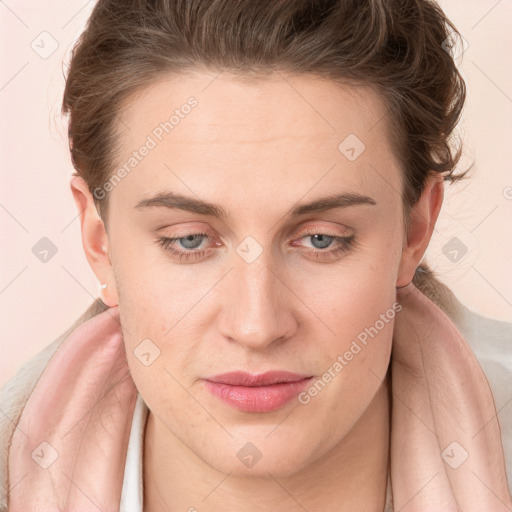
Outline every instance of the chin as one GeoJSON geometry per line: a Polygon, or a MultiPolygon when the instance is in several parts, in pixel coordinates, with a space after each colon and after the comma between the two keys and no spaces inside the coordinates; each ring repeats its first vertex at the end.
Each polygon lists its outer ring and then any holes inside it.
{"type": "Polygon", "coordinates": [[[203,459],[208,465],[221,472],[232,476],[262,478],[268,479],[270,474],[276,478],[290,476],[304,469],[312,458],[312,454],[308,454],[304,451],[297,450],[297,443],[289,441],[285,444],[278,441],[273,442],[264,438],[268,433],[260,437],[255,436],[252,441],[233,441],[230,445],[225,444],[209,454],[204,454],[203,459]]]}

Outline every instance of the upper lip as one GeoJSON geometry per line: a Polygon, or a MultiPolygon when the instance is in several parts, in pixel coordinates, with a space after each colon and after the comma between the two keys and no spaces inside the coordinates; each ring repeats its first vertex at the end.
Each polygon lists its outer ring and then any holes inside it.
{"type": "Polygon", "coordinates": [[[252,374],[241,371],[234,371],[206,378],[209,381],[231,385],[248,386],[263,386],[286,382],[294,382],[303,380],[312,376],[283,371],[270,371],[258,374],[252,374]]]}

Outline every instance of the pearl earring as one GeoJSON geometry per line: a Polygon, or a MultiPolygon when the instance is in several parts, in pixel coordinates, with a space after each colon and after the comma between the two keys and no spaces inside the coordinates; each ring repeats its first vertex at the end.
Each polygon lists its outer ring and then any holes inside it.
{"type": "MultiPolygon", "coordinates": [[[[107,287],[108,286],[107,283],[104,283],[100,285],[100,298],[105,305],[110,308],[110,307],[114,307],[118,305],[116,304],[110,304],[111,298],[108,298],[104,296],[104,291],[107,287]]],[[[115,290],[112,290],[112,294],[114,291],[115,290]]]]}

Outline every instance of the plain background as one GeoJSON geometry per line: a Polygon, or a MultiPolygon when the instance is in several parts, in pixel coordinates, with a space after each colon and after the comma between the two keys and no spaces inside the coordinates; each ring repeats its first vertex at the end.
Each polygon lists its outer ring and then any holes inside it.
{"type": "MultiPolygon", "coordinates": [[[[67,147],[67,129],[60,113],[66,59],[75,40],[82,30],[95,2],[82,0],[52,0],[47,2],[0,0],[0,152],[0,248],[0,323],[1,327],[0,386],[27,360],[41,350],[71,325],[99,294],[99,285],[84,256],[80,235],[80,224],[69,187],[69,179],[73,171],[67,147]],[[40,248],[51,246],[56,254],[49,252],[46,261],[41,261],[40,248]]],[[[441,0],[440,4],[466,40],[467,47],[459,63],[468,88],[467,104],[458,131],[465,148],[462,168],[475,161],[471,179],[446,188],[444,204],[434,237],[427,252],[427,261],[467,307],[483,315],[512,322],[512,244],[511,240],[512,210],[512,69],[510,65],[512,0],[441,0]]]]}

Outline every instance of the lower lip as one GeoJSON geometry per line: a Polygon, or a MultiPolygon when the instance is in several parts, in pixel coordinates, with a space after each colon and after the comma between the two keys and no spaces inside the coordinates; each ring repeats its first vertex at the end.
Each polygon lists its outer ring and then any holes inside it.
{"type": "Polygon", "coordinates": [[[282,407],[295,397],[308,385],[312,377],[300,381],[279,383],[266,386],[236,386],[204,380],[207,389],[213,394],[229,405],[239,410],[250,412],[270,412],[278,409],[282,407]]]}

